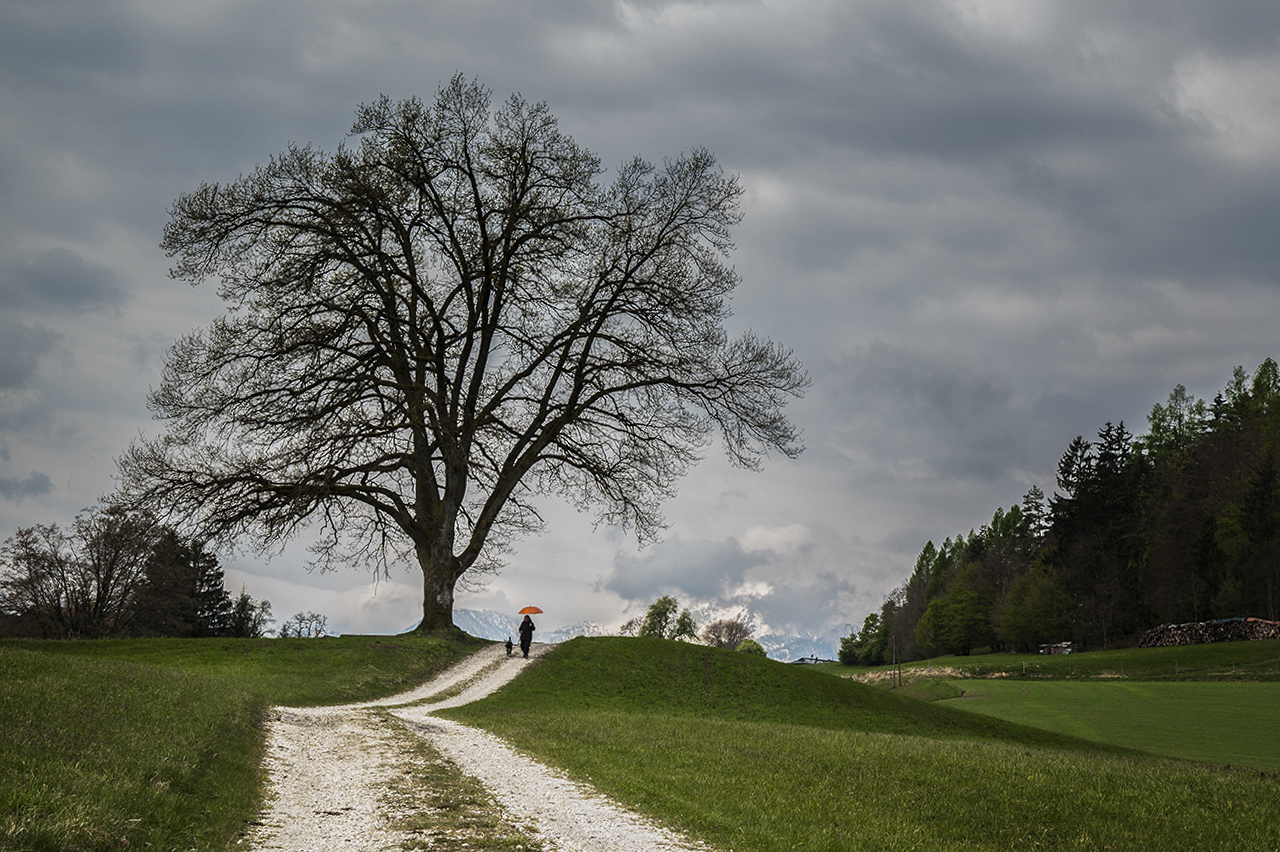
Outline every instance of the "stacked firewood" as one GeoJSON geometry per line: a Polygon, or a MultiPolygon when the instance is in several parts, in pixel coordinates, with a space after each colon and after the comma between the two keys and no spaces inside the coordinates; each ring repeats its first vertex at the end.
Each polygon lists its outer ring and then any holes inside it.
{"type": "Polygon", "coordinates": [[[1223,619],[1212,621],[1162,625],[1145,632],[1138,643],[1138,647],[1151,647],[1185,645],[1229,641],[1280,639],[1280,623],[1252,617],[1223,619]]]}

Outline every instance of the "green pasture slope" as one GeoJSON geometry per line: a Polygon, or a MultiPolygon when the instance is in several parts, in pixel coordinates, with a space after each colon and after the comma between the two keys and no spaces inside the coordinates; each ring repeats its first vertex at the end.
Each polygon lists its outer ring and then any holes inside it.
{"type": "Polygon", "coordinates": [[[1168,760],[956,709],[955,702],[928,703],[812,670],[716,649],[659,640],[596,638],[567,642],[493,697],[441,715],[488,728],[532,754],[587,780],[618,799],[725,850],[743,852],[866,850],[1151,849],[1280,849],[1280,783],[1276,773],[1168,760]]]}
{"type": "Polygon", "coordinates": [[[336,703],[393,694],[422,681],[476,648],[416,637],[352,638],[311,640],[141,640],[50,642],[0,641],[0,850],[11,852],[88,852],[142,848],[155,852],[228,849],[261,804],[262,717],[267,706],[336,703]]]}
{"type": "Polygon", "coordinates": [[[1100,742],[1124,745],[1162,756],[1280,771],[1280,640],[1123,650],[1050,657],[997,654],[939,660],[911,667],[907,673],[915,682],[906,689],[916,694],[960,699],[953,704],[974,712],[1100,742]],[[930,671],[962,671],[967,674],[976,669],[978,676],[959,680],[929,676],[930,671]]]}

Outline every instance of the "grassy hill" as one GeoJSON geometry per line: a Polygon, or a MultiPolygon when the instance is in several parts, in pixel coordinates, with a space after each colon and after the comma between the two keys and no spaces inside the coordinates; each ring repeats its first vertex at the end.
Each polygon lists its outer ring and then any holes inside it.
{"type": "Polygon", "coordinates": [[[1100,750],[1095,743],[991,719],[916,700],[846,680],[829,677],[804,666],[787,665],[748,654],[731,653],[704,646],[650,638],[586,637],[563,644],[550,657],[521,676],[517,689],[478,703],[470,716],[499,709],[504,716],[534,716],[568,710],[583,714],[659,715],[681,719],[715,719],[731,722],[769,723],[888,734],[1003,739],[1025,744],[1044,744],[1066,749],[1100,750]]]}
{"type": "Polygon", "coordinates": [[[1280,785],[1275,774],[1163,760],[917,700],[812,670],[704,647],[656,640],[597,638],[570,641],[495,696],[445,715],[492,730],[521,748],[590,782],[619,799],[724,849],[770,852],[786,850],[911,849],[1203,849],[1276,848],[1280,843],[1280,785]]]}
{"type": "MultiPolygon", "coordinates": [[[[490,728],[531,753],[593,783],[622,801],[726,850],[1115,849],[1280,849],[1280,785],[1276,773],[1157,759],[1121,748],[956,709],[955,702],[926,702],[805,668],[693,645],[655,640],[596,638],[566,642],[498,694],[448,715],[490,728]]],[[[224,850],[259,806],[263,711],[270,704],[334,703],[391,694],[423,680],[475,648],[413,637],[351,638],[319,640],[168,640],[85,642],[0,642],[0,850],[224,850]]],[[[1058,673],[1039,674],[1047,685],[1058,673]]]]}

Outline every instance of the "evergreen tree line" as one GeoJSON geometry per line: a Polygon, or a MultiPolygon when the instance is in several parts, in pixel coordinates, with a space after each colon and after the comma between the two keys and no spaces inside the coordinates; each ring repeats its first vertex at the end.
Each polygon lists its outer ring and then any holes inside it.
{"type": "Polygon", "coordinates": [[[21,528],[0,547],[0,634],[48,638],[167,637],[258,637],[266,634],[273,622],[269,601],[255,601],[244,590],[235,598],[224,587],[224,573],[216,558],[199,542],[184,537],[146,515],[108,506],[85,510],[67,530],[53,524],[21,528]]]}
{"type": "Polygon", "coordinates": [[[1032,651],[1042,644],[1070,641],[1087,650],[1133,645],[1144,631],[1158,625],[1244,616],[1280,618],[1280,488],[1276,455],[1280,442],[1280,367],[1268,358],[1251,377],[1240,366],[1211,403],[1193,398],[1181,384],[1148,414],[1148,434],[1134,437],[1123,424],[1106,424],[1092,441],[1076,436],[1057,463],[1057,492],[1049,499],[1034,486],[1015,507],[997,509],[989,524],[936,546],[930,540],[919,554],[911,576],[841,644],[841,661],[869,665],[951,654],[965,655],[976,649],[1032,651]]]}

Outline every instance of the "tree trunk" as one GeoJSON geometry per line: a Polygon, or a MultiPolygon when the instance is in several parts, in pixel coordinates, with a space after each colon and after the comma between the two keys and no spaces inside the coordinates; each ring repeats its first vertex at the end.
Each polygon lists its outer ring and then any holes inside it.
{"type": "Polygon", "coordinates": [[[424,633],[449,633],[458,632],[453,623],[454,588],[456,581],[455,572],[451,570],[451,566],[420,555],[419,560],[424,579],[423,610],[422,620],[417,630],[424,633]]]}

